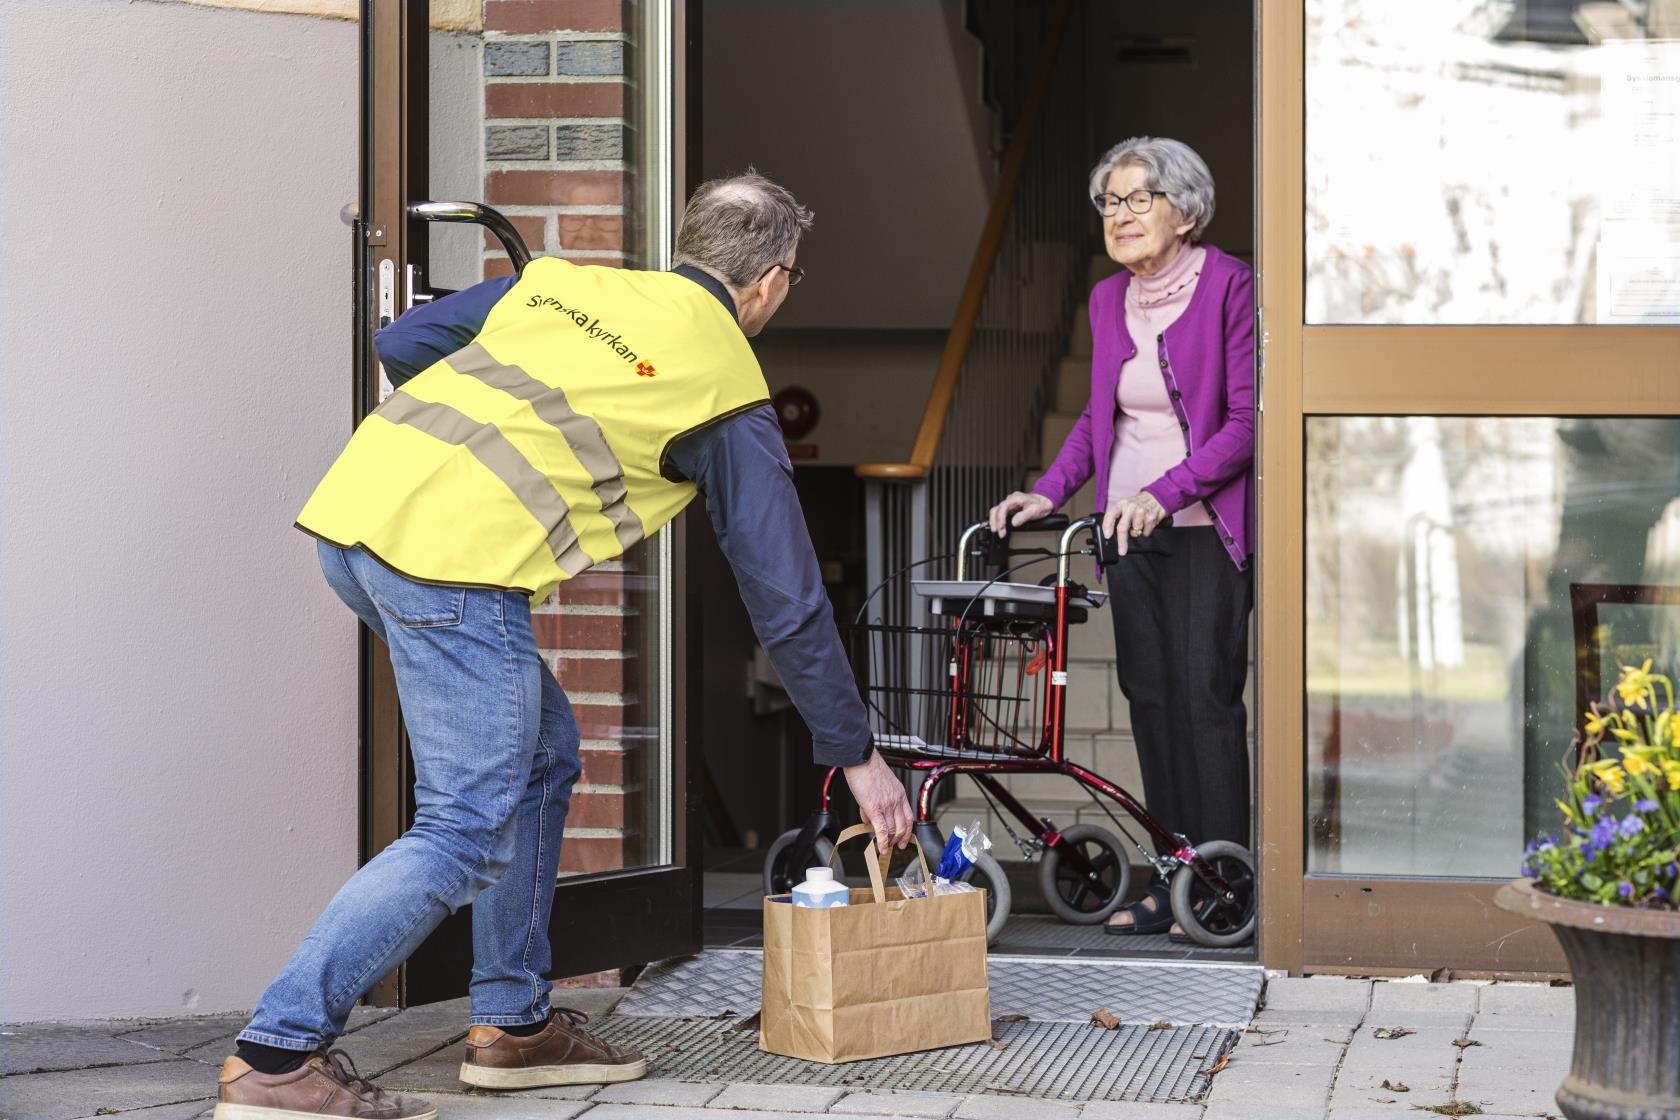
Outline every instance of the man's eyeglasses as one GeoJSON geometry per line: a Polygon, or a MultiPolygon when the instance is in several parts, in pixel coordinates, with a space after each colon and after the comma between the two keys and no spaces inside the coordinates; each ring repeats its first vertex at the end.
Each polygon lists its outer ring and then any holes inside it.
{"type": "Polygon", "coordinates": [[[802,267],[786,265],[778,261],[770,266],[760,275],[759,280],[763,278],[779,268],[787,272],[790,287],[799,284],[806,272],[802,267]]]}
{"type": "Polygon", "coordinates": [[[1147,213],[1151,209],[1154,196],[1165,196],[1168,192],[1156,190],[1139,189],[1129,193],[1123,198],[1110,192],[1104,192],[1092,196],[1092,202],[1099,213],[1105,217],[1116,214],[1122,202],[1132,213],[1140,215],[1147,213]]]}

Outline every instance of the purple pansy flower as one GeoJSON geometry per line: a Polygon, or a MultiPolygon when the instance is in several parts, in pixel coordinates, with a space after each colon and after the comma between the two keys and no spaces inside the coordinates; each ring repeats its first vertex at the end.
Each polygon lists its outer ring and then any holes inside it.
{"type": "Polygon", "coordinates": [[[1658,811],[1660,807],[1659,803],[1653,799],[1645,798],[1637,802],[1634,806],[1635,811],[1641,813],[1649,813],[1658,811]]]}
{"type": "Polygon", "coordinates": [[[1634,888],[1631,882],[1624,881],[1619,884],[1618,891],[1621,898],[1631,898],[1634,892],[1634,888]]]}
{"type": "Polygon", "coordinates": [[[1583,800],[1582,805],[1583,812],[1590,818],[1597,815],[1602,805],[1602,798],[1596,795],[1589,795],[1583,800]]]}
{"type": "Polygon", "coordinates": [[[1637,816],[1630,814],[1622,820],[1619,831],[1623,838],[1633,838],[1643,831],[1645,826],[1642,820],[1637,816]]]}

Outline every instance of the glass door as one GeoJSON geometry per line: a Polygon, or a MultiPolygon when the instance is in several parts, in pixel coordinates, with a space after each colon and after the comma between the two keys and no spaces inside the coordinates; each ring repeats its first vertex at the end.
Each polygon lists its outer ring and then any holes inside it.
{"type": "MultiPolygon", "coordinates": [[[[518,269],[527,255],[560,255],[583,265],[666,268],[680,186],[679,7],[669,2],[603,6],[562,2],[472,5],[365,0],[362,10],[362,173],[356,232],[356,414],[359,419],[389,391],[372,348],[372,331],[409,307],[518,269]]],[[[582,733],[582,774],[573,791],[564,833],[551,934],[557,977],[578,976],[696,951],[700,944],[699,863],[688,806],[694,798],[683,738],[683,593],[671,561],[681,551],[680,524],[569,582],[533,612],[540,653],[571,699],[582,733]]],[[[364,860],[395,839],[413,819],[412,784],[394,684],[382,644],[364,631],[364,860]]],[[[465,993],[470,970],[470,913],[455,914],[371,997],[382,1003],[421,1004],[465,993]]]]}
{"type": "Polygon", "coordinates": [[[1264,842],[1262,958],[1267,965],[1299,970],[1561,972],[1564,963],[1549,932],[1492,907],[1494,887],[1518,873],[1526,840],[1556,825],[1561,763],[1569,761],[1585,664],[1638,649],[1658,649],[1673,608],[1657,609],[1680,584],[1680,139],[1680,45],[1652,23],[1664,8],[1554,2],[1313,0],[1262,6],[1261,756],[1264,842]],[[1581,602],[1608,586],[1610,637],[1580,627],[1581,602]]]}

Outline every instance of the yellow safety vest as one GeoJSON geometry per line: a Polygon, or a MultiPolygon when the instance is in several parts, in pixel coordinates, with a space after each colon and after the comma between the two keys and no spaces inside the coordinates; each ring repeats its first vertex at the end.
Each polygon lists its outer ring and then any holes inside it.
{"type": "Polygon", "coordinates": [[[493,307],[475,341],[417,374],[364,419],[297,519],[298,528],[340,547],[361,546],[395,570],[419,581],[520,590],[540,601],[560,582],[623,552],[664,525],[695,496],[693,483],[672,476],[664,459],[673,441],[712,422],[766,402],[769,394],[760,367],[737,323],[715,295],[680,274],[576,266],[555,258],[537,258],[493,307]]]}

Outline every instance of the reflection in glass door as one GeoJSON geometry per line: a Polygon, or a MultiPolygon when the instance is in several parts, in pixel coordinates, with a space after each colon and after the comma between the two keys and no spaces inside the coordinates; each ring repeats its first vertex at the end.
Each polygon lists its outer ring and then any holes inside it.
{"type": "MultiPolygon", "coordinates": [[[[364,166],[364,195],[381,195],[401,226],[406,250],[385,270],[398,279],[375,292],[390,315],[517,269],[506,245],[479,225],[413,221],[412,204],[423,201],[478,203],[502,215],[532,256],[553,255],[593,267],[666,267],[680,170],[676,162],[676,4],[658,1],[601,8],[561,2],[472,6],[475,23],[425,29],[422,5],[369,4],[364,13],[365,134],[375,138],[364,166]]],[[[570,698],[582,735],[581,772],[568,805],[551,936],[557,976],[572,976],[673,956],[698,948],[698,869],[688,862],[687,781],[673,685],[677,626],[670,529],[565,584],[532,612],[539,652],[570,698]]],[[[393,694],[375,692],[370,708],[369,857],[404,828],[412,815],[393,694]]],[[[394,995],[407,1004],[464,993],[471,959],[469,914],[452,915],[410,960],[394,995]]]]}
{"type": "Polygon", "coordinates": [[[1673,658],[1680,580],[1680,262],[1679,5],[1670,0],[1634,5],[1468,0],[1310,0],[1305,4],[1261,3],[1261,69],[1260,769],[1262,797],[1262,963],[1290,970],[1556,972],[1564,963],[1549,934],[1492,906],[1494,887],[1519,873],[1524,842],[1554,822],[1559,764],[1568,760],[1581,701],[1622,657],[1673,658]]]}
{"type": "MultiPolygon", "coordinates": [[[[1606,585],[1651,599],[1680,592],[1680,420],[1669,418],[1411,417],[1312,417],[1307,420],[1307,639],[1308,871],[1358,875],[1509,878],[1535,832],[1555,829],[1562,766],[1572,759],[1579,682],[1575,606],[1583,588],[1606,585]]],[[[1598,607],[1591,655],[1612,662],[1598,679],[1616,679],[1615,658],[1673,663],[1680,634],[1674,612],[1653,604],[1613,603],[1598,607]]]]}

